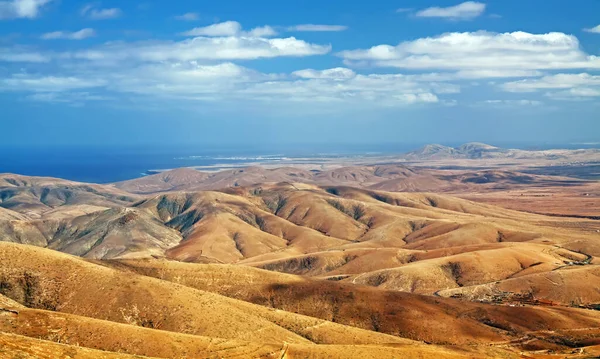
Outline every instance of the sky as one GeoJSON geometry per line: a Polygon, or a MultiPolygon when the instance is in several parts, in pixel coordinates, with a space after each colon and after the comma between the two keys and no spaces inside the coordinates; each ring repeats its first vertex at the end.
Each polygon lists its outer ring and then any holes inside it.
{"type": "Polygon", "coordinates": [[[0,133],[3,145],[93,145],[97,146],[194,144],[199,145],[287,144],[302,145],[337,143],[341,144],[501,142],[586,143],[600,141],[600,0],[525,0],[453,1],[443,0],[349,1],[329,0],[267,1],[225,0],[216,2],[140,0],[91,2],[67,0],[0,0],[0,133]]]}

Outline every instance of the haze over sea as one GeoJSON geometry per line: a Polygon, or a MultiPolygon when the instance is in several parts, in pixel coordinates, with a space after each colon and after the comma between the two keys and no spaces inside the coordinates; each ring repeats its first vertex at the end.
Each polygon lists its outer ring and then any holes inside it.
{"type": "MultiPolygon", "coordinates": [[[[255,145],[223,148],[203,148],[199,146],[178,146],[174,145],[123,147],[60,147],[56,146],[46,147],[0,147],[0,173],[15,173],[25,175],[55,177],[84,182],[107,183],[125,180],[145,176],[148,171],[184,167],[206,166],[215,169],[252,162],[276,163],[282,158],[305,158],[362,156],[371,157],[405,153],[422,147],[426,143],[398,144],[349,145],[337,144],[303,146],[299,144],[260,146],[255,145]]],[[[559,144],[541,143],[493,143],[492,145],[505,148],[538,149],[566,148],[570,149],[599,147],[599,144],[589,143],[559,144]]],[[[460,143],[443,143],[448,146],[459,147],[460,143]]]]}

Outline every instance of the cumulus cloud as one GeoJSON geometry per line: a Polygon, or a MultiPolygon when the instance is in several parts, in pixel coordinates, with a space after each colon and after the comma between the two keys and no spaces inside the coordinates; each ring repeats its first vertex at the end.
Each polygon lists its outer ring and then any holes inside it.
{"type": "Polygon", "coordinates": [[[196,37],[177,42],[165,42],[111,43],[97,48],[75,52],[67,54],[70,58],[111,63],[116,63],[126,60],[134,60],[147,62],[209,60],[247,60],[263,58],[286,57],[296,57],[327,54],[330,50],[331,46],[312,44],[292,37],[286,38],[275,38],[271,39],[254,37],[230,37],[196,37]]]}
{"type": "MultiPolygon", "coordinates": [[[[445,93],[443,87],[435,83],[425,83],[416,81],[409,76],[392,74],[376,75],[359,75],[349,69],[339,68],[320,70],[307,69],[294,72],[292,76],[277,74],[265,74],[229,63],[208,66],[191,63],[166,66],[162,64],[140,69],[145,75],[138,74],[135,79],[145,79],[142,83],[137,81],[129,82],[126,87],[128,91],[139,93],[165,94],[183,96],[210,96],[210,98],[231,98],[253,100],[306,102],[333,102],[368,103],[389,106],[439,102],[437,94],[445,93]]],[[[122,81],[116,86],[124,86],[122,81]]]]}
{"type": "MultiPolygon", "coordinates": [[[[276,31],[270,26],[258,27],[244,32],[238,22],[226,22],[203,28],[196,29],[193,33],[204,34],[179,41],[148,41],[130,42],[120,41],[108,42],[102,45],[86,48],[60,52],[53,52],[49,51],[37,52],[30,49],[0,48],[0,61],[21,62],[47,62],[53,60],[62,62],[66,61],[79,62],[88,61],[104,65],[122,65],[124,61],[133,61],[132,66],[140,62],[187,61],[202,60],[206,61],[225,60],[251,60],[265,58],[288,57],[301,57],[328,54],[331,50],[331,45],[310,43],[293,37],[269,37],[276,35],[276,31]]],[[[94,34],[93,29],[84,29],[77,32],[70,32],[60,31],[44,34],[42,39],[82,39],[94,34]]]]}
{"type": "Polygon", "coordinates": [[[196,36],[219,37],[231,37],[235,36],[258,37],[271,37],[277,35],[277,31],[271,26],[263,26],[254,28],[249,31],[242,31],[242,25],[235,21],[227,21],[203,27],[198,27],[182,33],[183,36],[196,36]]]}
{"type": "Polygon", "coordinates": [[[141,65],[133,68],[115,70],[109,73],[101,69],[69,75],[57,76],[31,75],[18,74],[0,80],[0,91],[32,92],[37,100],[47,100],[51,102],[56,99],[68,98],[68,94],[85,92],[89,89],[140,96],[148,96],[173,100],[177,99],[189,101],[235,101],[240,104],[259,101],[289,103],[339,104],[346,102],[348,107],[357,106],[371,107],[376,106],[401,106],[450,103],[452,99],[445,101],[438,96],[460,90],[456,89],[450,91],[441,84],[421,81],[409,75],[387,74],[360,75],[346,68],[337,68],[321,70],[307,69],[288,74],[263,73],[229,62],[209,65],[191,61],[185,62],[165,62],[141,65]]]}
{"type": "Polygon", "coordinates": [[[448,33],[435,37],[422,38],[412,41],[403,42],[396,46],[380,45],[365,49],[344,51],[339,54],[349,65],[357,61],[363,64],[385,67],[394,67],[412,69],[479,70],[540,70],[561,69],[600,68],[600,57],[589,55],[581,50],[578,39],[574,36],[561,33],[533,34],[524,32],[502,33],[480,32],[448,33]]]}
{"type": "Polygon", "coordinates": [[[336,79],[343,80],[352,78],[356,76],[356,73],[350,69],[344,68],[332,68],[334,69],[319,70],[309,69],[299,70],[292,73],[292,75],[302,78],[311,79],[336,79]]]}
{"type": "Polygon", "coordinates": [[[584,72],[579,74],[560,74],[550,75],[535,79],[528,79],[510,82],[502,84],[501,87],[508,92],[531,92],[546,91],[545,95],[554,99],[567,100],[580,100],[589,99],[600,96],[600,76],[594,76],[584,72]]]}
{"type": "Polygon", "coordinates": [[[506,83],[502,85],[503,89],[510,92],[534,92],[539,90],[556,89],[563,89],[574,88],[584,86],[600,86],[600,76],[594,76],[587,73],[581,73],[579,74],[558,74],[546,76],[536,79],[528,79],[506,83]]]}
{"type": "Polygon", "coordinates": [[[44,76],[25,74],[16,74],[8,78],[0,79],[0,90],[21,91],[44,92],[57,92],[88,88],[99,87],[103,86],[107,83],[104,80],[80,78],[72,76],[44,76]]]}
{"type": "Polygon", "coordinates": [[[183,21],[195,21],[199,19],[200,17],[198,13],[193,12],[189,12],[184,14],[176,16],[175,15],[175,19],[183,21]]]}
{"type": "Polygon", "coordinates": [[[554,100],[573,101],[587,101],[591,100],[598,101],[597,97],[600,97],[600,88],[572,88],[572,89],[550,92],[549,92],[544,95],[554,100]]]}
{"type": "Polygon", "coordinates": [[[520,99],[522,100],[487,100],[479,103],[479,104],[490,105],[497,107],[515,107],[526,106],[530,107],[541,106],[545,103],[535,100],[520,99]]]}
{"type": "Polygon", "coordinates": [[[538,77],[543,75],[543,72],[535,70],[525,70],[513,69],[503,70],[485,69],[480,70],[464,70],[458,71],[455,75],[456,79],[479,79],[506,78],[517,78],[538,77]]]}
{"type": "Polygon", "coordinates": [[[198,27],[182,33],[182,35],[187,36],[209,36],[213,37],[226,36],[235,36],[241,33],[242,29],[241,24],[235,21],[227,21],[203,27],[198,27]]]}
{"type": "Polygon", "coordinates": [[[275,36],[278,34],[276,30],[272,27],[270,26],[263,26],[261,27],[257,27],[247,32],[246,35],[252,37],[270,37],[275,36]]]}
{"type": "Polygon", "coordinates": [[[455,6],[447,7],[431,7],[417,12],[416,17],[425,17],[446,18],[456,20],[467,20],[472,19],[481,15],[485,12],[486,4],[472,1],[467,1],[455,6]]]}
{"type": "Polygon", "coordinates": [[[61,39],[76,40],[80,40],[91,37],[95,36],[96,34],[95,30],[90,28],[86,28],[75,32],[61,31],[50,32],[44,34],[39,38],[46,40],[61,39]]]}
{"type": "Polygon", "coordinates": [[[287,27],[287,31],[294,32],[335,32],[344,31],[348,29],[348,27],[343,25],[330,25],[308,24],[302,24],[298,25],[287,27]]]}
{"type": "Polygon", "coordinates": [[[36,18],[39,14],[42,8],[47,4],[51,2],[51,0],[5,0],[0,2],[0,20],[5,19],[27,18],[31,19],[36,18]]]}
{"type": "Polygon", "coordinates": [[[95,20],[102,20],[118,18],[122,15],[122,10],[118,8],[99,8],[97,4],[88,4],[82,8],[80,12],[82,16],[85,16],[95,20]]]}
{"type": "Polygon", "coordinates": [[[424,103],[436,103],[440,101],[437,96],[431,93],[419,93],[417,94],[407,94],[395,95],[394,98],[402,102],[407,104],[424,103]]]}
{"type": "Polygon", "coordinates": [[[0,62],[12,62],[35,63],[42,63],[51,61],[51,57],[47,54],[46,54],[26,48],[20,47],[12,47],[8,48],[0,48],[0,62]]]}
{"type": "Polygon", "coordinates": [[[584,29],[584,31],[592,33],[596,33],[600,34],[600,25],[596,26],[592,28],[588,28],[584,29]]]}
{"type": "Polygon", "coordinates": [[[200,64],[194,61],[188,62],[179,62],[144,65],[119,74],[111,83],[111,89],[120,92],[124,92],[162,97],[185,98],[197,98],[201,95],[203,98],[220,99],[231,96],[241,88],[263,81],[272,81],[277,79],[278,75],[264,74],[229,62],[213,65],[200,64]]]}
{"type": "Polygon", "coordinates": [[[85,105],[85,103],[92,101],[105,101],[110,99],[110,98],[96,94],[91,93],[87,92],[42,92],[29,95],[25,97],[28,100],[38,102],[55,103],[59,103],[66,104],[70,106],[80,107],[85,105]]]}

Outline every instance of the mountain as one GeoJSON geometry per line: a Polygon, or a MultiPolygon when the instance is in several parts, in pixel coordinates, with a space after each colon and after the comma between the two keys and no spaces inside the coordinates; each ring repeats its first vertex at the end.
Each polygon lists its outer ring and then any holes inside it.
{"type": "Polygon", "coordinates": [[[11,174],[0,174],[0,207],[20,213],[32,218],[40,218],[45,214],[54,211],[56,215],[56,209],[71,210],[76,209],[78,205],[84,207],[109,208],[120,207],[132,204],[138,199],[137,195],[122,191],[110,186],[82,183],[53,178],[23,176],[11,174]]]}
{"type": "Polygon", "coordinates": [[[406,157],[414,158],[426,158],[430,159],[441,158],[445,158],[454,156],[457,152],[457,150],[453,148],[437,144],[429,144],[418,150],[408,153],[406,157]]]}
{"type": "MultiPolygon", "coordinates": [[[[569,177],[526,173],[511,169],[498,168],[474,170],[470,169],[438,169],[423,167],[413,167],[397,164],[382,164],[380,165],[340,166],[335,168],[309,171],[299,168],[269,168],[253,167],[209,173],[188,169],[179,169],[115,184],[116,190],[127,190],[143,196],[159,193],[183,191],[230,190],[237,188],[258,185],[262,183],[299,183],[320,186],[348,186],[388,192],[428,192],[445,193],[460,197],[518,210],[533,211],[547,214],[584,216],[591,217],[600,216],[597,204],[597,198],[600,194],[600,182],[569,177]]],[[[52,211],[46,212],[46,216],[61,216],[66,209],[60,207],[52,211]]],[[[89,211],[93,210],[79,206],[70,210],[89,211]]],[[[528,167],[518,167],[526,171],[528,167]]]]}
{"type": "Polygon", "coordinates": [[[307,171],[299,168],[285,167],[272,169],[255,166],[241,169],[220,171],[211,173],[185,168],[167,171],[157,174],[113,184],[116,189],[142,195],[166,192],[220,190],[227,188],[244,187],[265,183],[301,183],[322,186],[353,186],[386,191],[421,192],[427,191],[446,192],[461,190],[481,191],[506,187],[516,188],[523,183],[529,187],[534,185],[545,186],[553,185],[558,186],[573,184],[585,184],[590,182],[564,177],[527,174],[515,171],[497,170],[457,170],[449,171],[392,164],[385,165],[351,166],[339,167],[327,170],[317,170],[307,171]]]}
{"type": "Polygon", "coordinates": [[[565,263],[585,261],[587,257],[600,256],[600,246],[595,239],[595,222],[525,213],[432,193],[396,193],[337,186],[320,187],[308,184],[281,183],[229,188],[221,191],[172,192],[150,196],[127,207],[108,209],[70,218],[52,219],[18,219],[0,221],[0,240],[41,246],[92,259],[159,258],[198,263],[237,263],[275,271],[321,278],[334,278],[338,281],[430,295],[445,290],[508,280],[517,275],[530,275],[568,269],[565,263]]]}
{"type": "MultiPolygon", "coordinates": [[[[490,342],[514,341],[517,348],[523,335],[536,339],[536,347],[560,349],[555,336],[564,336],[575,342],[585,342],[592,332],[572,329],[600,327],[600,313],[568,308],[496,306],[359,287],[278,275],[256,270],[244,271],[242,267],[206,266],[155,261],[141,263],[136,261],[93,263],[45,249],[0,242],[0,255],[5,259],[0,266],[1,292],[6,299],[1,314],[0,331],[17,343],[33,343],[56,349],[53,342],[133,355],[148,355],[165,358],[186,356],[219,357],[271,357],[275,355],[325,357],[401,357],[446,358],[479,357],[520,357],[505,346],[490,346],[490,342]],[[312,312],[313,316],[294,314],[291,310],[312,312]],[[552,334],[537,331],[552,326],[552,334]],[[249,299],[265,304],[257,305],[236,297],[249,299]],[[422,338],[437,345],[403,337],[422,338]],[[335,321],[318,318],[326,315],[335,321]],[[351,327],[337,321],[353,323],[351,327]],[[535,322],[526,319],[536,317],[535,322]]],[[[19,350],[35,350],[22,344],[19,350]]]]}
{"type": "Polygon", "coordinates": [[[534,150],[506,149],[492,146],[484,143],[473,142],[464,144],[456,148],[448,147],[440,145],[428,145],[418,150],[405,154],[403,158],[410,161],[430,161],[435,160],[468,159],[472,160],[481,159],[532,160],[530,159],[545,160],[582,161],[598,160],[600,157],[600,150],[596,149],[588,149],[570,150],[566,149],[534,150]]]}
{"type": "MultiPolygon", "coordinates": [[[[400,357],[417,355],[426,358],[464,358],[501,352],[514,357],[510,352],[486,348],[458,349],[428,344],[399,337],[253,304],[195,288],[83,261],[77,258],[44,249],[14,244],[0,243],[0,255],[7,260],[0,265],[0,277],[2,281],[2,294],[19,305],[5,305],[1,312],[0,330],[18,342],[33,342],[25,338],[41,339],[45,343],[36,343],[56,349],[50,342],[57,342],[107,351],[166,358],[187,356],[198,357],[292,357],[309,355],[313,357],[400,357]],[[44,324],[31,326],[33,322],[44,324]]],[[[572,310],[572,318],[563,315],[553,321],[560,327],[567,327],[578,319],[590,325],[600,319],[594,316],[583,319],[577,310],[572,310]]],[[[502,338],[479,324],[493,336],[502,338]]],[[[465,323],[469,319],[457,319],[465,323]]]]}
{"type": "MultiPolygon", "coordinates": [[[[439,358],[500,357],[564,357],[575,348],[585,354],[598,352],[600,333],[600,301],[598,221],[592,218],[530,214],[550,203],[565,203],[576,208],[596,200],[597,182],[500,170],[443,170],[395,165],[341,166],[317,172],[291,168],[269,169],[254,167],[211,174],[184,168],[110,186],[4,174],[0,194],[0,345],[23,357],[89,356],[118,354],[150,357],[379,358],[408,357],[439,358]],[[486,196],[501,192],[520,198],[525,191],[545,191],[549,196],[530,197],[532,211],[524,212],[434,192],[416,192],[419,188],[486,196]],[[571,203],[561,200],[564,193],[578,194],[571,203]],[[197,189],[225,185],[218,190],[197,189]],[[379,190],[388,187],[405,192],[379,190]]],[[[486,146],[474,145],[460,151],[488,151],[486,146]]]]}

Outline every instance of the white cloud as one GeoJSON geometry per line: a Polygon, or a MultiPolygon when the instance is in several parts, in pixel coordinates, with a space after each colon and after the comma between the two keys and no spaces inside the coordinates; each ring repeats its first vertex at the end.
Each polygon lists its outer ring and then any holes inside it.
{"type": "Polygon", "coordinates": [[[592,33],[596,33],[600,34],[600,25],[596,26],[592,28],[588,28],[584,29],[584,31],[592,33]]]}
{"type": "Polygon", "coordinates": [[[312,79],[336,79],[343,80],[352,78],[356,76],[355,72],[349,69],[345,68],[334,68],[332,69],[323,70],[321,71],[312,69],[308,69],[296,71],[291,74],[301,78],[312,79]]]}
{"type": "Polygon", "coordinates": [[[309,103],[321,105],[347,103],[348,108],[359,106],[366,108],[375,107],[405,106],[421,104],[449,104],[456,101],[449,99],[439,99],[440,95],[454,92],[435,82],[420,82],[410,75],[386,74],[360,75],[349,69],[339,68],[320,70],[301,70],[289,75],[283,74],[262,73],[228,62],[212,65],[202,64],[193,61],[149,64],[131,68],[115,69],[108,72],[102,68],[70,75],[52,76],[19,74],[0,80],[0,91],[31,92],[35,95],[31,100],[61,102],[59,99],[69,98],[69,94],[89,89],[99,89],[113,93],[129,94],[130,96],[148,96],[170,100],[199,101],[232,101],[241,104],[259,101],[273,103],[309,103]]]}
{"type": "Polygon", "coordinates": [[[287,31],[294,32],[335,32],[344,31],[348,29],[348,27],[343,25],[329,25],[307,24],[303,24],[299,25],[292,26],[287,28],[287,31]]]}
{"type": "Polygon", "coordinates": [[[558,74],[547,76],[537,79],[528,79],[506,83],[501,86],[505,91],[512,92],[534,92],[539,90],[558,89],[568,89],[589,86],[600,86],[600,76],[595,76],[585,73],[579,74],[558,74]]]}
{"type": "Polygon", "coordinates": [[[80,12],[82,16],[85,16],[95,20],[102,20],[118,18],[122,15],[122,10],[118,8],[98,8],[98,4],[88,4],[82,8],[80,12]]]}
{"type": "Polygon", "coordinates": [[[51,0],[7,0],[3,1],[0,1],[0,20],[5,19],[28,18],[30,19],[35,18],[39,15],[39,13],[43,6],[51,2],[51,0]]]}
{"type": "Polygon", "coordinates": [[[28,100],[37,102],[56,103],[61,103],[66,104],[77,107],[84,106],[86,102],[95,101],[103,101],[110,100],[110,98],[87,92],[41,92],[29,95],[25,97],[28,100]]]}
{"type": "Polygon", "coordinates": [[[56,92],[67,91],[77,89],[91,88],[104,86],[106,83],[104,80],[80,78],[71,76],[38,76],[26,74],[17,74],[8,78],[0,79],[0,90],[21,91],[44,92],[56,92]]]}
{"type": "Polygon", "coordinates": [[[566,90],[557,91],[551,92],[546,93],[545,96],[550,98],[554,100],[569,101],[588,101],[592,100],[596,102],[598,101],[597,97],[600,97],[600,88],[587,88],[582,87],[578,88],[574,88],[566,90]]]}
{"type": "Polygon", "coordinates": [[[275,36],[278,34],[276,30],[272,27],[270,26],[263,26],[261,27],[257,27],[247,32],[246,35],[252,37],[270,37],[275,36]]]}
{"type": "Polygon", "coordinates": [[[398,13],[404,13],[411,12],[415,9],[411,8],[399,8],[395,11],[398,13]]]}
{"type": "Polygon", "coordinates": [[[579,101],[592,99],[600,96],[600,76],[596,76],[584,73],[578,74],[558,74],[546,76],[538,79],[529,79],[505,83],[500,86],[507,92],[533,92],[546,91],[545,96],[549,97],[556,100],[572,100],[579,101]]]}
{"type": "Polygon", "coordinates": [[[580,97],[600,97],[600,88],[587,88],[583,87],[585,88],[574,88],[569,90],[569,94],[573,96],[580,97]]]}
{"type": "Polygon", "coordinates": [[[255,37],[196,37],[177,42],[164,42],[112,43],[96,48],[64,55],[74,59],[80,59],[117,64],[122,61],[134,60],[148,62],[208,60],[247,60],[263,58],[286,57],[296,57],[327,54],[332,48],[328,45],[320,45],[308,43],[293,37],[268,39],[255,37]]]}
{"type": "Polygon", "coordinates": [[[255,82],[276,80],[279,76],[263,74],[229,62],[215,65],[205,65],[192,61],[190,62],[181,62],[146,65],[121,73],[111,82],[111,89],[120,92],[125,92],[163,97],[188,98],[202,96],[218,99],[233,95],[240,87],[249,86],[255,82]]]}
{"type": "Polygon", "coordinates": [[[337,68],[319,71],[315,70],[302,70],[292,73],[296,77],[301,79],[284,79],[259,82],[239,90],[238,94],[247,97],[272,101],[284,101],[322,103],[334,103],[347,102],[349,106],[371,106],[369,107],[408,105],[423,103],[435,103],[439,102],[437,95],[437,87],[435,83],[424,83],[415,81],[409,76],[393,74],[377,74],[369,75],[353,74],[350,69],[337,68]]]}
{"type": "Polygon", "coordinates": [[[48,62],[52,59],[46,54],[45,54],[25,48],[15,47],[10,48],[0,48],[0,61],[7,62],[41,63],[48,62]]]}
{"type": "Polygon", "coordinates": [[[242,31],[242,27],[241,24],[235,21],[227,21],[225,22],[218,23],[203,27],[198,27],[182,33],[180,35],[194,37],[198,36],[215,37],[232,37],[236,36],[239,37],[243,36],[248,37],[271,37],[277,35],[277,31],[272,27],[268,25],[254,28],[249,31],[242,31]]]}
{"type": "Polygon", "coordinates": [[[40,39],[48,40],[57,39],[80,40],[91,37],[95,36],[96,34],[95,30],[90,28],[86,28],[75,32],[61,31],[57,31],[43,34],[40,39]]]}
{"type": "Polygon", "coordinates": [[[486,100],[479,104],[491,105],[495,107],[517,107],[526,106],[530,107],[541,106],[545,103],[535,100],[520,99],[522,100],[486,100]]]}
{"type": "Polygon", "coordinates": [[[416,17],[428,17],[447,18],[455,20],[463,20],[472,19],[481,15],[485,12],[486,4],[472,1],[467,1],[455,6],[441,8],[443,7],[432,7],[416,12],[416,17]]]}
{"type": "Polygon", "coordinates": [[[535,70],[525,70],[513,69],[503,70],[485,69],[480,70],[461,70],[456,73],[456,79],[472,79],[495,78],[515,78],[534,77],[538,77],[543,75],[543,73],[539,71],[535,70]]]}
{"type": "Polygon", "coordinates": [[[242,29],[241,24],[235,21],[227,21],[203,27],[198,27],[188,31],[181,34],[187,36],[208,36],[212,37],[229,36],[235,36],[241,33],[242,29]]]}
{"type": "Polygon", "coordinates": [[[189,12],[182,15],[176,16],[175,15],[175,19],[183,21],[195,21],[199,19],[200,17],[198,13],[193,12],[189,12]]]}
{"type": "Polygon", "coordinates": [[[417,94],[407,94],[397,95],[393,97],[397,99],[402,102],[407,104],[426,103],[436,103],[440,101],[437,96],[431,93],[419,93],[417,94]]]}
{"type": "Polygon", "coordinates": [[[488,70],[500,71],[509,70],[540,70],[561,69],[600,68],[600,57],[588,55],[580,49],[579,40],[574,36],[561,33],[533,34],[524,32],[502,33],[478,32],[467,32],[465,33],[447,33],[437,37],[422,38],[412,41],[403,42],[396,46],[380,45],[367,49],[344,51],[338,54],[347,61],[344,62],[351,65],[357,61],[362,64],[384,67],[394,67],[412,69],[435,69],[471,71],[488,70]]]}

